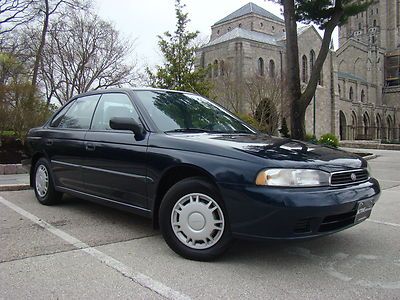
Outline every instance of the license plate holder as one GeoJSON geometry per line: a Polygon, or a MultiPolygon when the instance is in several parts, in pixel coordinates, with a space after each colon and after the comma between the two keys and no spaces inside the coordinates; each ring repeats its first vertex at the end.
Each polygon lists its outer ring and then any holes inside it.
{"type": "Polygon", "coordinates": [[[358,202],[357,205],[357,212],[356,214],[354,223],[358,223],[363,221],[367,219],[371,214],[372,209],[374,205],[374,201],[372,200],[366,199],[368,200],[363,200],[358,202]]]}

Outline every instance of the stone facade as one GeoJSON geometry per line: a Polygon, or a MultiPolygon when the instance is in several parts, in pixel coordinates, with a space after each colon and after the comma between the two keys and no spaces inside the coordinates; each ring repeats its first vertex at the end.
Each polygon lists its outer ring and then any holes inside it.
{"type": "MultiPolygon", "coordinates": [[[[400,130],[400,0],[380,0],[365,12],[349,19],[348,23],[339,29],[339,50],[330,51],[324,64],[319,85],[316,90],[315,99],[308,107],[306,115],[306,130],[319,136],[330,131],[342,139],[384,139],[399,140],[400,130]],[[396,63],[397,54],[399,61],[398,70],[396,63]]],[[[209,43],[198,51],[198,65],[210,68],[210,77],[217,85],[228,75],[239,82],[255,78],[271,78],[283,82],[286,58],[285,47],[285,29],[283,20],[253,3],[249,3],[211,26],[212,32],[209,43]]],[[[313,63],[317,57],[321,42],[321,36],[312,25],[298,28],[300,76],[305,85],[310,75],[313,63]]],[[[283,103],[277,103],[284,117],[287,112],[283,103]]],[[[239,108],[243,112],[249,111],[245,100],[239,108]]],[[[247,95],[239,95],[243,98],[247,95]]]]}

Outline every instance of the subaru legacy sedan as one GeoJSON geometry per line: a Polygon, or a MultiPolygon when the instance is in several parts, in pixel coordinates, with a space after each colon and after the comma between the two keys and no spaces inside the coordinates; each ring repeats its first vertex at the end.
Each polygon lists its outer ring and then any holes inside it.
{"type": "Polygon", "coordinates": [[[233,238],[260,239],[302,239],[323,236],[351,227],[367,219],[380,194],[379,183],[369,174],[367,162],[363,158],[343,151],[299,141],[262,134],[213,102],[192,93],[155,89],[118,89],[89,92],[72,98],[45,125],[30,130],[27,139],[29,158],[23,162],[30,170],[31,184],[40,203],[46,205],[56,204],[64,193],[152,218],[155,227],[159,227],[168,246],[181,256],[196,260],[209,260],[223,253],[233,238]]]}

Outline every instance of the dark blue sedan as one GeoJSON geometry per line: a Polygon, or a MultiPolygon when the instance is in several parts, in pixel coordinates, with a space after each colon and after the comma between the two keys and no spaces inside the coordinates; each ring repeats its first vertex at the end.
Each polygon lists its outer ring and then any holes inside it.
{"type": "Polygon", "coordinates": [[[197,260],[209,260],[224,252],[233,238],[270,239],[301,239],[326,235],[348,228],[367,219],[380,194],[379,183],[369,174],[366,160],[347,152],[288,139],[261,134],[219,106],[200,96],[189,93],[155,89],[116,89],[91,92],[74,97],[66,104],[42,127],[31,129],[28,135],[29,158],[23,163],[30,167],[31,183],[39,202],[46,205],[57,203],[64,193],[152,218],[155,226],[159,226],[166,241],[173,250],[184,257],[197,260]]]}

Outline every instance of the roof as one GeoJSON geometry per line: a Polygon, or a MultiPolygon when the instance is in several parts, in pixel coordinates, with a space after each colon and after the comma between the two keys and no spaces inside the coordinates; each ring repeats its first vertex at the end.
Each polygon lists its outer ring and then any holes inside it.
{"type": "Polygon", "coordinates": [[[274,36],[259,32],[246,30],[242,28],[237,27],[215,39],[205,45],[205,47],[215,45],[223,42],[232,40],[238,38],[240,38],[254,41],[268,44],[278,46],[280,46],[275,36],[274,36]]]}
{"type": "Polygon", "coordinates": [[[283,22],[285,21],[281,18],[275,15],[255,4],[251,2],[250,2],[222,19],[215,23],[214,25],[217,25],[246,15],[251,14],[253,13],[264,17],[278,22],[283,22]]]}
{"type": "Polygon", "coordinates": [[[363,78],[355,75],[351,73],[345,72],[337,72],[339,78],[349,79],[352,80],[359,81],[365,83],[367,83],[367,81],[363,78]]]}
{"type": "MultiPolygon", "coordinates": [[[[305,32],[307,30],[311,28],[315,30],[320,37],[321,37],[317,31],[316,31],[314,26],[312,25],[308,25],[306,26],[298,27],[297,30],[297,34],[298,36],[305,32]]],[[[276,36],[276,40],[279,41],[286,40],[286,33],[282,33],[276,36]]]]}

